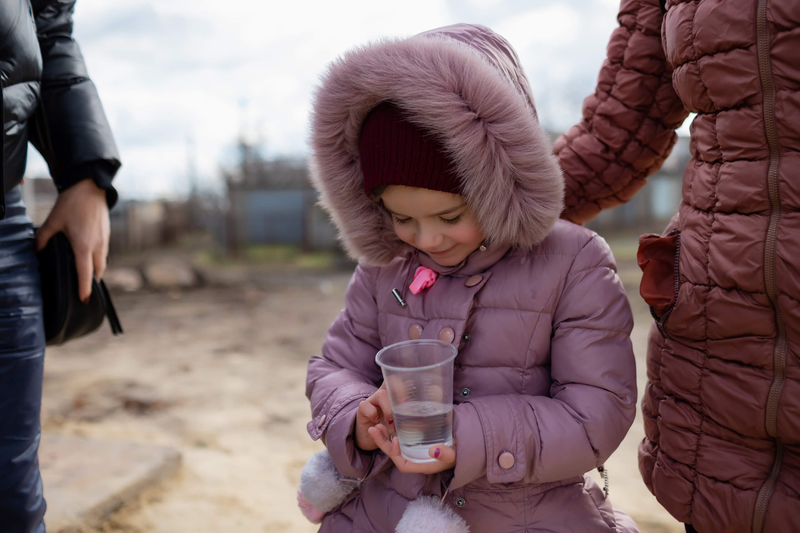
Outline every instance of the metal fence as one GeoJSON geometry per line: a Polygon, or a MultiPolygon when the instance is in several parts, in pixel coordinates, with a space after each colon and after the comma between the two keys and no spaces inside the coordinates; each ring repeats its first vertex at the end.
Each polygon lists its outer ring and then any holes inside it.
{"type": "Polygon", "coordinates": [[[307,189],[296,190],[263,190],[229,191],[228,200],[228,214],[225,225],[226,229],[220,236],[224,241],[224,248],[234,249],[251,244],[285,244],[298,246],[308,250],[332,250],[338,248],[339,244],[336,238],[336,230],[324,212],[316,205],[318,197],[315,191],[307,189]]]}

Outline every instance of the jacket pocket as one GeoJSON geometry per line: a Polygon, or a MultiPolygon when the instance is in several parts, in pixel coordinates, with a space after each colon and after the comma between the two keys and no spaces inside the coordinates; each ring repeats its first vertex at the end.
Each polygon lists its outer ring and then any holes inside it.
{"type": "Polygon", "coordinates": [[[680,257],[680,230],[673,230],[665,236],[654,234],[640,236],[637,260],[643,274],[640,286],[640,294],[648,305],[660,331],[665,335],[664,327],[677,302],[680,285],[679,261],[680,257]]]}

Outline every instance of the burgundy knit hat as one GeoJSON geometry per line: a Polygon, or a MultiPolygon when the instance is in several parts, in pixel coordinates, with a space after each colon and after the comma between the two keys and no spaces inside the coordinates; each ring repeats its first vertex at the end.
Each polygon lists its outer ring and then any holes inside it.
{"type": "Polygon", "coordinates": [[[436,138],[430,133],[409,121],[404,117],[401,110],[390,102],[382,102],[371,110],[362,125],[359,142],[360,163],[364,180],[364,190],[368,197],[377,186],[401,185],[459,194],[459,183],[452,161],[436,138]]]}

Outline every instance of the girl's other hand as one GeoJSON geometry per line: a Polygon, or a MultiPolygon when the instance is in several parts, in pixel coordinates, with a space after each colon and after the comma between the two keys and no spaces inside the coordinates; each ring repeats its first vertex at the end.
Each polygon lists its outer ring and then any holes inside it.
{"type": "Polygon", "coordinates": [[[376,450],[378,446],[371,435],[368,430],[373,427],[379,424],[387,425],[392,428],[392,434],[394,431],[391,406],[384,383],[374,394],[360,403],[357,412],[354,431],[354,435],[356,446],[360,449],[366,451],[376,450]]]}
{"type": "Polygon", "coordinates": [[[454,447],[442,445],[434,445],[429,450],[430,457],[437,460],[429,463],[412,463],[401,456],[398,438],[389,432],[385,425],[379,425],[367,429],[371,437],[377,445],[394,463],[400,472],[407,473],[434,474],[456,467],[456,451],[454,447]]]}

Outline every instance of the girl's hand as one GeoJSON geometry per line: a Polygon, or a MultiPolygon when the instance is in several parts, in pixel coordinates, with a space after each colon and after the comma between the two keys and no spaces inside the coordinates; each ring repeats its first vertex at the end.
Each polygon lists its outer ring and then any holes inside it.
{"type": "Polygon", "coordinates": [[[379,424],[387,425],[394,428],[393,423],[391,406],[384,383],[374,394],[360,403],[357,412],[354,431],[354,436],[356,445],[360,450],[369,451],[379,448],[368,430],[379,424]]]}
{"type": "Polygon", "coordinates": [[[412,463],[401,456],[398,437],[389,433],[385,425],[379,425],[368,428],[369,434],[378,447],[390,458],[401,472],[406,473],[434,474],[456,467],[456,451],[454,447],[442,445],[434,445],[429,450],[429,456],[437,461],[428,463],[412,463]]]}

